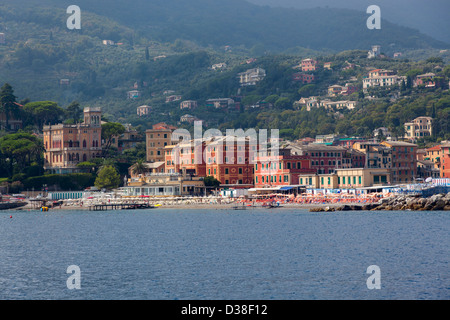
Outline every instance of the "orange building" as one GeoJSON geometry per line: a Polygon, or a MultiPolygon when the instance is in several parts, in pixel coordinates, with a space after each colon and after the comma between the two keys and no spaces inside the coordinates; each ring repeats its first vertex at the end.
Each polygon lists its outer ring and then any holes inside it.
{"type": "Polygon", "coordinates": [[[440,174],[441,178],[450,178],[450,144],[444,144],[442,145],[441,146],[441,150],[440,163],[441,161],[440,174]]]}
{"type": "Polygon", "coordinates": [[[84,122],[79,124],[71,125],[60,124],[54,125],[44,126],[43,131],[43,141],[45,150],[44,157],[44,169],[48,170],[54,173],[71,173],[80,171],[76,164],[81,162],[85,162],[97,157],[100,157],[102,152],[101,141],[101,108],[84,108],[84,122]]]}
{"type": "Polygon", "coordinates": [[[435,169],[436,168],[440,168],[441,164],[440,158],[442,151],[441,147],[442,146],[438,145],[427,149],[426,150],[425,160],[433,161],[435,169]]]}

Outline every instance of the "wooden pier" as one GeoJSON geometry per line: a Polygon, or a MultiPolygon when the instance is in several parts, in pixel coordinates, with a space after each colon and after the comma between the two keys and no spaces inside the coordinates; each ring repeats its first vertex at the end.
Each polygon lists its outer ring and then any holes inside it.
{"type": "Polygon", "coordinates": [[[146,203],[121,203],[119,204],[97,204],[89,206],[89,211],[97,211],[118,210],[126,210],[145,209],[152,209],[157,207],[150,205],[146,203]]]}

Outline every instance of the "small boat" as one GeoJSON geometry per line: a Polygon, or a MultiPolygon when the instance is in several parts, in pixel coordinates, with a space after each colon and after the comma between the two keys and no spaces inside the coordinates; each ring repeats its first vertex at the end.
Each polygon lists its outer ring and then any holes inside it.
{"type": "Polygon", "coordinates": [[[233,210],[245,210],[248,208],[244,206],[235,206],[231,208],[233,208],[233,210]]]}
{"type": "Polygon", "coordinates": [[[283,207],[278,204],[280,203],[274,204],[270,203],[265,206],[264,207],[268,209],[278,208],[283,207]]]}

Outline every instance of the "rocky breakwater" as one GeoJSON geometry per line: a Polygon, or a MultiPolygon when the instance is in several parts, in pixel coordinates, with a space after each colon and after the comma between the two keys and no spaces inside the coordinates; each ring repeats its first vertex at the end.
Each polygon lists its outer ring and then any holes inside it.
{"type": "Polygon", "coordinates": [[[426,198],[407,196],[403,196],[392,198],[382,200],[381,203],[371,210],[403,210],[426,211],[440,211],[438,210],[450,211],[450,193],[445,194],[437,194],[426,198]]]}
{"type": "Polygon", "coordinates": [[[348,204],[333,208],[328,206],[311,208],[309,212],[319,212],[342,211],[394,211],[410,210],[413,211],[450,211],[450,193],[445,194],[438,194],[425,198],[413,196],[401,196],[382,199],[378,203],[362,204],[348,204]]]}

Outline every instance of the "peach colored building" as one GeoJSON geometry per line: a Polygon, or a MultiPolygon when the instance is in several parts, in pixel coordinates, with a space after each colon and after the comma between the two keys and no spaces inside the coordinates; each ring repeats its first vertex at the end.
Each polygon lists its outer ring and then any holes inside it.
{"type": "Polygon", "coordinates": [[[147,158],[147,162],[160,162],[165,160],[164,148],[168,145],[172,145],[172,132],[177,128],[163,123],[159,123],[154,125],[153,125],[152,129],[146,130],[146,144],[147,158]]]}
{"type": "Polygon", "coordinates": [[[70,173],[79,171],[77,164],[81,162],[85,162],[97,157],[101,157],[102,150],[101,143],[101,108],[84,108],[84,122],[79,124],[71,125],[60,124],[54,125],[44,126],[43,131],[43,141],[45,150],[44,155],[44,169],[54,173],[70,173]]]}
{"type": "Polygon", "coordinates": [[[426,149],[426,154],[424,160],[428,160],[433,162],[434,164],[434,168],[440,168],[441,164],[441,163],[440,159],[442,151],[441,145],[439,145],[426,149]]]}

